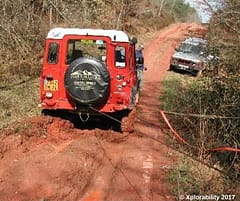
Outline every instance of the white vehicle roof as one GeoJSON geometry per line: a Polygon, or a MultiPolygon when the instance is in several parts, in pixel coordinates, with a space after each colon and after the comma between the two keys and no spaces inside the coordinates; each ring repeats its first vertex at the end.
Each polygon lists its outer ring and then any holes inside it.
{"type": "Polygon", "coordinates": [[[47,36],[47,39],[63,39],[64,36],[69,35],[81,35],[100,36],[105,36],[110,37],[112,41],[121,42],[129,42],[129,38],[127,34],[125,32],[117,30],[113,30],[95,29],[88,29],[70,28],[54,28],[50,30],[47,36]]]}
{"type": "Polygon", "coordinates": [[[188,43],[191,44],[196,45],[200,44],[207,45],[207,40],[202,39],[202,38],[191,37],[186,39],[182,42],[184,43],[188,43]]]}

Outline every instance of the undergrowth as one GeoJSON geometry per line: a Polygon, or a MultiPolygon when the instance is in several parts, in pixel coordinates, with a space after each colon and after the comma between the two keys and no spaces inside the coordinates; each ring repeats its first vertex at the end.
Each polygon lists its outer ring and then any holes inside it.
{"type": "MultiPolygon", "coordinates": [[[[240,175],[239,174],[240,163],[238,154],[234,152],[220,152],[208,153],[207,151],[212,148],[223,146],[237,147],[239,144],[240,123],[238,118],[234,119],[239,115],[239,106],[237,101],[240,96],[239,91],[239,84],[234,76],[225,78],[225,80],[211,79],[208,77],[196,78],[171,72],[169,72],[166,77],[163,83],[163,93],[160,98],[161,106],[163,110],[170,112],[168,115],[170,122],[175,129],[191,146],[191,147],[186,146],[181,148],[196,159],[203,161],[213,167],[216,167],[225,173],[228,179],[233,182],[239,179],[240,175]],[[230,82],[231,84],[231,90],[228,89],[230,82]]],[[[190,192],[201,189],[198,193],[208,193],[214,190],[212,189],[205,189],[203,183],[197,187],[186,183],[184,179],[188,180],[189,175],[184,175],[188,166],[184,162],[176,170],[180,176],[181,188],[188,188],[186,189],[178,189],[178,191],[190,192]]],[[[173,176],[177,172],[172,172],[173,176]]]]}
{"type": "Polygon", "coordinates": [[[0,117],[1,121],[0,124],[0,128],[6,127],[11,123],[28,116],[35,116],[39,114],[40,114],[40,109],[38,108],[39,98],[39,84],[38,79],[33,79],[24,83],[18,84],[17,84],[9,89],[9,88],[2,89],[0,92],[0,111],[1,109],[0,117]]]}
{"type": "Polygon", "coordinates": [[[193,160],[189,157],[182,157],[178,163],[169,171],[168,178],[169,183],[174,186],[172,190],[176,200],[188,200],[186,196],[208,196],[215,195],[220,197],[220,199],[222,195],[228,195],[233,198],[232,200],[238,200],[239,198],[238,193],[240,189],[240,186],[230,180],[226,176],[212,168],[210,168],[203,164],[197,161],[193,160]]]}

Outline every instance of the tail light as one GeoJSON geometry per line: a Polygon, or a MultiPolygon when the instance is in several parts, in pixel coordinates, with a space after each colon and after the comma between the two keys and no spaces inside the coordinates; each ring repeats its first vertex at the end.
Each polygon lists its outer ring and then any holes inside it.
{"type": "Polygon", "coordinates": [[[50,92],[46,92],[45,96],[47,97],[45,98],[51,99],[53,96],[54,95],[50,92]]]}
{"type": "Polygon", "coordinates": [[[116,76],[117,81],[121,81],[124,77],[125,76],[119,75],[116,76]]]}
{"type": "Polygon", "coordinates": [[[127,82],[123,81],[125,82],[122,82],[122,86],[125,87],[127,86],[127,82]]]}

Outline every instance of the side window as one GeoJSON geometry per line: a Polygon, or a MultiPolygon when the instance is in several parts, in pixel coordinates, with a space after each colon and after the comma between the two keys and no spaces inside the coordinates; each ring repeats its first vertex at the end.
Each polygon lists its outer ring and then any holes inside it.
{"type": "Polygon", "coordinates": [[[121,46],[116,46],[115,51],[115,66],[119,68],[125,68],[126,64],[126,51],[125,47],[121,46]]]}
{"type": "Polygon", "coordinates": [[[47,61],[49,64],[57,64],[58,62],[59,48],[59,44],[57,43],[53,43],[55,42],[49,44],[48,52],[48,56],[47,61]]]}

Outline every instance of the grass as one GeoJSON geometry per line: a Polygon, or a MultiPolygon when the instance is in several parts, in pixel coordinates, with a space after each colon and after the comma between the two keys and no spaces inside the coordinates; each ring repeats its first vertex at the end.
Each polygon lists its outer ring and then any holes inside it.
{"type": "Polygon", "coordinates": [[[179,164],[175,165],[173,169],[171,169],[168,175],[168,181],[172,184],[174,184],[173,192],[174,194],[177,198],[181,196],[181,195],[192,194],[199,194],[199,184],[196,180],[196,179],[192,174],[190,170],[190,165],[188,161],[189,160],[183,159],[179,164]]]}
{"type": "Polygon", "coordinates": [[[1,121],[0,124],[0,128],[3,128],[8,126],[9,124],[19,120],[25,117],[35,116],[36,115],[40,114],[40,109],[38,108],[39,98],[39,79],[35,79],[25,82],[25,83],[13,86],[11,88],[7,88],[0,91],[0,111],[1,109],[0,117],[1,121]]]}
{"type": "Polygon", "coordinates": [[[176,200],[180,200],[181,196],[192,195],[214,195],[229,194],[233,194],[237,195],[237,192],[240,190],[239,185],[237,188],[236,184],[230,181],[223,175],[219,172],[199,162],[194,160],[189,157],[183,156],[177,164],[169,171],[168,178],[168,182],[172,185],[174,185],[173,192],[176,197],[176,200]]]}
{"type": "Polygon", "coordinates": [[[167,111],[174,111],[178,110],[178,109],[174,103],[177,102],[174,100],[178,99],[178,96],[181,95],[185,87],[190,84],[194,83],[196,78],[185,74],[183,74],[172,72],[167,72],[167,74],[164,80],[163,81],[163,92],[160,98],[161,105],[162,109],[166,110],[167,111]]]}

